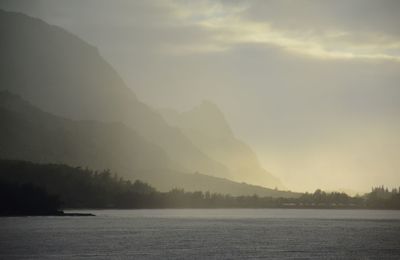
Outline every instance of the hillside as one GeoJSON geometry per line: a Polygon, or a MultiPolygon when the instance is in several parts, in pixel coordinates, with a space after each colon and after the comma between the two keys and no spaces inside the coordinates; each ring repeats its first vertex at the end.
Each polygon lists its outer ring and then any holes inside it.
{"type": "Polygon", "coordinates": [[[261,166],[256,155],[247,144],[236,138],[234,134],[220,109],[214,104],[208,101],[205,101],[198,106],[186,112],[180,113],[170,109],[160,111],[166,121],[173,126],[179,127],[184,134],[203,152],[215,160],[227,166],[232,174],[232,180],[260,185],[267,187],[272,187],[284,188],[280,181],[265,170],[261,166]]]}
{"type": "Polygon", "coordinates": [[[189,172],[197,171],[211,175],[229,178],[230,174],[228,169],[223,165],[211,159],[190,142],[178,129],[169,126],[158,113],[137,99],[135,95],[126,85],[114,69],[101,56],[96,48],[86,43],[77,37],[61,28],[50,25],[38,19],[32,18],[22,14],[0,11],[0,57],[0,90],[8,90],[19,95],[44,111],[67,118],[79,120],[94,120],[104,122],[121,122],[130,127],[149,141],[161,147],[172,160],[176,162],[189,172]]]}
{"type": "Polygon", "coordinates": [[[147,141],[130,128],[120,123],[104,123],[93,121],[75,121],[62,118],[42,111],[15,95],[8,92],[0,92],[0,118],[2,127],[0,129],[0,158],[19,159],[38,162],[60,162],[78,166],[88,166],[98,169],[112,168],[125,174],[136,173],[140,171],[159,171],[175,169],[179,169],[179,165],[171,161],[162,149],[147,141]]]}
{"type": "Polygon", "coordinates": [[[288,197],[295,196],[295,193],[274,190],[257,186],[239,183],[202,174],[192,174],[184,173],[180,166],[169,158],[160,147],[148,142],[133,130],[121,123],[108,123],[92,121],[79,121],[66,119],[42,111],[16,95],[2,91],[0,95],[0,146],[0,159],[14,159],[45,163],[62,163],[74,166],[88,167],[99,170],[106,169],[111,169],[129,180],[139,179],[148,182],[160,191],[167,191],[173,188],[183,188],[189,191],[206,191],[236,195],[251,195],[288,197]]]}
{"type": "MultiPolygon", "coordinates": [[[[74,167],[64,164],[41,164],[17,160],[4,160],[0,159],[0,183],[12,185],[31,185],[43,188],[50,194],[57,195],[65,204],[64,206],[77,208],[82,207],[90,208],[97,207],[103,208],[108,207],[159,207],[163,205],[154,204],[149,201],[144,197],[138,199],[137,195],[144,194],[159,196],[158,192],[151,186],[139,180],[129,181],[109,170],[94,171],[87,168],[74,167]]],[[[286,193],[277,191],[274,193],[268,194],[272,197],[283,197],[292,198],[299,197],[301,193],[286,193]]],[[[182,190],[180,188],[165,190],[171,195],[184,195],[182,190]]],[[[260,196],[269,196],[260,189],[260,196]]],[[[221,196],[227,195],[227,193],[211,193],[221,196]]],[[[206,176],[198,175],[199,179],[203,178],[205,181],[206,176]]],[[[243,188],[248,190],[255,187],[248,186],[243,188]]],[[[191,192],[199,193],[199,189],[191,192]]],[[[238,184],[239,188],[246,185],[238,184]]],[[[251,207],[251,205],[243,204],[247,207],[251,207]]],[[[252,193],[247,194],[252,197],[252,193]]],[[[225,181],[221,180],[222,185],[225,181]]],[[[149,196],[147,199],[153,199],[149,196]]]]}

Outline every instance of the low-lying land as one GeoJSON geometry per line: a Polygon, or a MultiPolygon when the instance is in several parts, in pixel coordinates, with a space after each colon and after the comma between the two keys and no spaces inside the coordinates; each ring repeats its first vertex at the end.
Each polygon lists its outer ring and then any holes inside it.
{"type": "Polygon", "coordinates": [[[352,197],[344,193],[334,192],[328,193],[318,190],[313,193],[305,193],[297,198],[280,198],[252,196],[232,196],[228,194],[222,194],[206,192],[186,192],[182,187],[178,187],[168,192],[159,192],[148,184],[138,180],[134,182],[121,178],[117,174],[113,174],[108,170],[98,172],[86,169],[59,164],[39,164],[22,161],[0,160],[0,215],[68,215],[60,209],[67,208],[84,209],[93,208],[135,209],[144,208],[323,208],[400,209],[400,191],[396,189],[389,191],[383,187],[375,188],[368,194],[352,197]]]}

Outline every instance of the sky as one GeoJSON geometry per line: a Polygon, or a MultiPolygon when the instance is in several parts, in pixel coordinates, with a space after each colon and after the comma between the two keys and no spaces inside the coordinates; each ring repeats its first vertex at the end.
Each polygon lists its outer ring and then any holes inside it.
{"type": "Polygon", "coordinates": [[[127,84],[141,100],[156,108],[173,108],[183,112],[206,99],[217,104],[226,116],[236,135],[251,145],[265,168],[283,181],[289,189],[299,191],[312,191],[318,188],[361,192],[368,191],[374,185],[400,186],[400,17],[400,1],[391,0],[285,1],[254,0],[208,1],[153,0],[131,1],[81,0],[63,1],[43,0],[37,1],[1,0],[0,8],[22,12],[62,27],[97,47],[102,55],[115,67],[127,84]]]}

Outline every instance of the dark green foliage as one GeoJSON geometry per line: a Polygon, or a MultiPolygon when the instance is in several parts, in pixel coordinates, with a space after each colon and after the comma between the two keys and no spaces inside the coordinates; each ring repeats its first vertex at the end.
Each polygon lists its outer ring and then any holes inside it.
{"type": "Polygon", "coordinates": [[[176,188],[168,192],[159,192],[147,184],[138,180],[132,183],[119,177],[108,170],[98,172],[78,167],[72,167],[61,164],[39,164],[23,161],[0,160],[0,181],[5,189],[1,196],[4,205],[19,205],[19,208],[29,207],[48,208],[57,208],[59,204],[55,196],[59,197],[65,208],[270,208],[274,207],[283,208],[377,208],[400,209],[400,194],[396,189],[390,192],[382,188],[375,189],[364,197],[351,197],[344,193],[333,192],[328,193],[317,189],[313,194],[306,193],[298,198],[279,198],[252,196],[235,196],[204,192],[186,192],[182,189],[176,188]],[[35,194],[30,198],[26,199],[26,194],[35,194]],[[10,201],[7,194],[14,194],[10,201]],[[44,205],[35,202],[40,200],[44,205]],[[18,196],[22,192],[25,196],[18,196]],[[37,200],[34,198],[46,198],[37,200]]]}
{"type": "Polygon", "coordinates": [[[5,181],[12,183],[31,184],[45,188],[49,193],[59,195],[65,207],[72,208],[120,208],[143,207],[146,203],[151,204],[151,201],[147,201],[156,190],[143,182],[137,181],[133,184],[129,181],[126,181],[116,175],[112,175],[110,171],[95,172],[88,169],[76,168],[60,164],[36,164],[28,162],[4,160],[0,162],[0,178],[5,181]]]}
{"type": "Polygon", "coordinates": [[[318,189],[313,194],[307,193],[303,194],[299,199],[299,201],[302,205],[313,206],[336,206],[355,205],[359,205],[360,201],[359,202],[359,198],[353,198],[349,196],[345,193],[341,193],[337,192],[327,193],[318,189]]]}
{"type": "Polygon", "coordinates": [[[49,195],[43,187],[38,187],[31,184],[23,184],[9,183],[0,181],[0,215],[43,215],[56,214],[60,213],[59,209],[61,205],[61,203],[58,197],[53,195],[49,195]]]}
{"type": "Polygon", "coordinates": [[[398,189],[394,189],[390,191],[386,188],[382,186],[380,187],[373,188],[371,193],[367,194],[366,199],[366,206],[370,208],[385,209],[385,208],[396,209],[400,209],[400,188],[398,189]]]}

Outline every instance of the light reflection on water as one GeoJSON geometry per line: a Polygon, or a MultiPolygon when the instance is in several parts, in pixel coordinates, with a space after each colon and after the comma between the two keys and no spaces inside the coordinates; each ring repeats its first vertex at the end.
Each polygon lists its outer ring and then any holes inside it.
{"type": "Polygon", "coordinates": [[[255,209],[195,209],[173,210],[166,209],[162,210],[88,210],[97,217],[26,217],[0,218],[0,259],[86,258],[106,259],[135,258],[186,258],[203,259],[207,258],[230,259],[257,258],[312,258],[316,259],[327,258],[368,259],[400,259],[400,211],[344,210],[255,209]]]}

